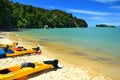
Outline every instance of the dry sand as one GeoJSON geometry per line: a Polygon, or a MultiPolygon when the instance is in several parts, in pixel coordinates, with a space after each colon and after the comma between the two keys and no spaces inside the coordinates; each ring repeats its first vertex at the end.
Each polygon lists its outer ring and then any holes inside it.
{"type": "MultiPolygon", "coordinates": [[[[89,72],[87,69],[84,69],[73,66],[66,64],[68,65],[64,64],[64,62],[63,61],[59,59],[59,66],[63,68],[61,69],[59,69],[55,71],[50,71],[42,72],[42,73],[40,72],[29,76],[29,77],[22,79],[20,80],[111,80],[113,79],[107,78],[105,76],[98,73],[89,72]]],[[[29,55],[25,55],[21,56],[13,57],[4,58],[0,59],[0,68],[5,68],[11,66],[17,65],[22,63],[25,62],[41,62],[43,61],[56,59],[55,57],[53,58],[54,57],[51,58],[46,55],[44,55],[44,53],[48,52],[43,50],[45,50],[44,47],[41,46],[42,51],[43,51],[41,55],[37,55],[33,54],[29,55]]],[[[2,43],[8,44],[14,42],[15,42],[15,40],[13,41],[14,40],[7,38],[9,37],[5,37],[10,33],[6,33],[8,34],[4,33],[7,35],[4,35],[0,34],[1,35],[3,36],[0,39],[0,45],[1,43],[4,44],[2,43]]],[[[17,46],[21,45],[19,46],[24,46],[23,43],[21,43],[17,46]]],[[[26,45],[25,45],[26,47],[28,46],[26,45]]],[[[32,42],[31,44],[33,44],[32,42]]],[[[30,45],[29,46],[30,48],[30,45]]]]}

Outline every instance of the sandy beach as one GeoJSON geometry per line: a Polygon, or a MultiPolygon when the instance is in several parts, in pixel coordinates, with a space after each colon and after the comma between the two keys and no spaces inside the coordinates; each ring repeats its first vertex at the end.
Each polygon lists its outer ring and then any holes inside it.
{"type": "MultiPolygon", "coordinates": [[[[22,79],[25,80],[114,80],[110,78],[105,76],[104,74],[95,72],[93,70],[93,73],[90,69],[90,71],[87,69],[80,67],[73,66],[73,65],[68,63],[67,65],[63,60],[62,60],[58,58],[57,59],[59,60],[59,66],[63,68],[56,70],[58,71],[52,71],[40,72],[33,74],[29,76],[27,76],[27,78],[22,79]]],[[[0,59],[0,68],[4,68],[20,64],[24,62],[40,62],[48,60],[52,60],[56,59],[56,57],[48,57],[48,55],[45,55],[46,52],[47,54],[51,52],[49,52],[42,46],[40,46],[42,51],[42,54],[40,55],[30,54],[32,55],[27,55],[12,57],[4,58],[0,59]]],[[[37,46],[37,45],[31,42],[31,43],[28,44],[30,45],[23,43],[25,42],[19,42],[19,40],[17,39],[10,39],[10,37],[9,37],[10,35],[7,35],[10,33],[3,33],[6,35],[0,34],[1,35],[0,40],[0,44],[9,44],[14,42],[18,42],[19,43],[18,46],[21,45],[19,46],[23,46],[27,48],[35,46],[37,46]]]]}

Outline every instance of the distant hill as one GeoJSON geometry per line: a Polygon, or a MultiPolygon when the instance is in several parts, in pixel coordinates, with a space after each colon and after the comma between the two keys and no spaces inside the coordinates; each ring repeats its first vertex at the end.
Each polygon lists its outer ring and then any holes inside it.
{"type": "Polygon", "coordinates": [[[0,0],[0,30],[14,30],[30,28],[42,28],[45,26],[43,25],[48,25],[50,29],[51,28],[63,28],[80,27],[88,27],[88,25],[86,21],[82,19],[75,17],[70,13],[66,13],[65,11],[57,10],[59,9],[51,10],[45,9],[32,6],[33,5],[27,5],[16,3],[14,3],[8,0],[0,0]]]}
{"type": "Polygon", "coordinates": [[[101,24],[97,24],[96,27],[117,27],[113,25],[111,25],[101,24]]]}

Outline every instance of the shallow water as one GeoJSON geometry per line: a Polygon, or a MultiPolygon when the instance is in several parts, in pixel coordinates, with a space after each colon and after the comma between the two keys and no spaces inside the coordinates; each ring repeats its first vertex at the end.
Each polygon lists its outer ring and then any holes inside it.
{"type": "Polygon", "coordinates": [[[120,42],[119,44],[120,38],[120,29],[118,28],[68,28],[70,29],[65,28],[63,29],[51,29],[47,30],[41,29],[32,29],[26,30],[22,32],[18,32],[14,34],[19,34],[19,35],[28,37],[34,39],[38,40],[39,42],[43,42],[54,43],[66,46],[71,48],[77,51],[81,49],[81,48],[85,50],[86,52],[86,50],[93,52],[98,52],[103,53],[109,55],[115,56],[116,57],[120,57],[120,53],[119,55],[120,49],[119,51],[120,47],[120,42]]]}
{"type": "Polygon", "coordinates": [[[119,78],[120,68],[120,53],[119,55],[120,49],[120,28],[65,28],[61,29],[51,29],[47,30],[43,29],[31,29],[20,32],[14,32],[14,34],[19,35],[17,36],[21,39],[24,39],[27,43],[28,41],[34,43],[39,44],[44,47],[48,50],[48,54],[46,54],[50,56],[54,56],[57,58],[59,58],[71,64],[72,63],[79,66],[85,66],[90,68],[91,67],[95,69],[95,70],[99,70],[105,72],[105,74],[106,74],[112,77],[112,78],[115,77],[115,79],[119,78]],[[114,75],[110,75],[114,73],[116,75],[112,76],[114,75]],[[102,70],[99,69],[103,68],[102,69],[102,70]],[[97,66],[98,65],[100,66],[97,66]]]}

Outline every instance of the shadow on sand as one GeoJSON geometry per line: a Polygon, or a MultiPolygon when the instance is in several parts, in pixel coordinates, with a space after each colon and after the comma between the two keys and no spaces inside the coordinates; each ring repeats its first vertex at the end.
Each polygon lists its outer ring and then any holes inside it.
{"type": "MultiPolygon", "coordinates": [[[[27,76],[17,79],[14,80],[27,80],[41,75],[52,71],[57,71],[53,69],[47,69],[49,70],[45,70],[31,74],[27,76]]],[[[60,67],[60,69],[61,69],[61,68],[60,67]]]]}

